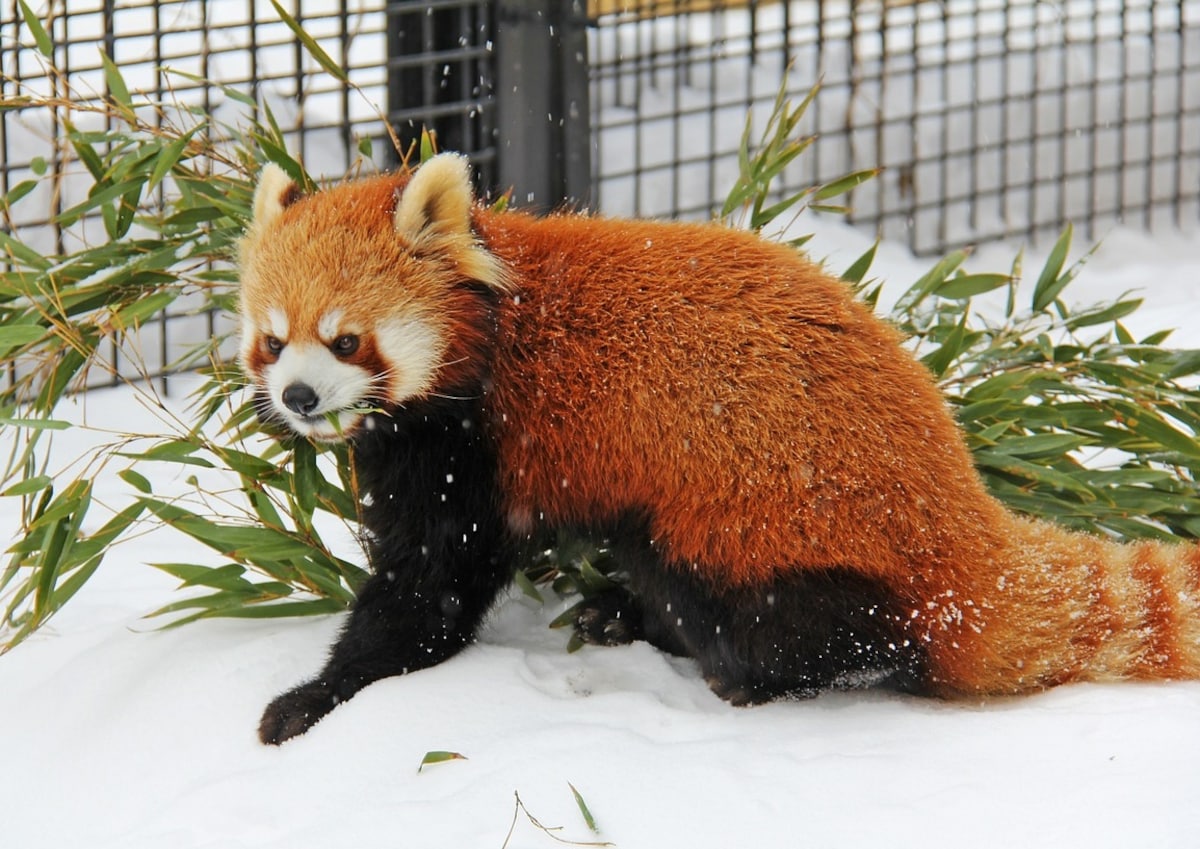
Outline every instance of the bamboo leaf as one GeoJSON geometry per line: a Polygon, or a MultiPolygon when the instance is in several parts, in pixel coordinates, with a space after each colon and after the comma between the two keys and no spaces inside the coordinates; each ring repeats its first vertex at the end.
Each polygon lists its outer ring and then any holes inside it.
{"type": "Polygon", "coordinates": [[[179,162],[195,134],[199,131],[200,127],[196,126],[184,133],[161,149],[156,158],[155,164],[147,184],[147,191],[152,191],[179,162]]]}
{"type": "Polygon", "coordinates": [[[521,570],[517,570],[514,574],[514,581],[524,595],[539,603],[544,603],[543,597],[526,573],[521,570]]]}
{"type": "Polygon", "coordinates": [[[963,300],[995,290],[1010,283],[1012,279],[1008,274],[970,274],[953,277],[936,286],[931,293],[937,296],[951,300],[963,300]]]}
{"type": "Polygon", "coordinates": [[[466,760],[466,757],[460,753],[447,751],[429,751],[424,756],[418,767],[419,774],[426,766],[448,762],[456,760],[466,760]]]}
{"type": "Polygon", "coordinates": [[[860,284],[874,261],[877,250],[881,241],[877,238],[870,248],[853,263],[841,276],[844,281],[855,284],[860,284]]]}
{"type": "Polygon", "coordinates": [[[132,105],[132,99],[120,69],[104,49],[100,49],[100,54],[106,82],[110,96],[122,113],[131,122],[135,120],[132,105]]]}
{"type": "Polygon", "coordinates": [[[0,416],[0,425],[5,425],[23,428],[36,431],[49,430],[66,430],[72,426],[70,422],[50,419],[15,418],[0,416]]]}
{"type": "Polygon", "coordinates": [[[937,263],[934,267],[911,286],[899,300],[896,307],[896,311],[902,313],[912,311],[932,292],[946,281],[954,271],[960,267],[967,258],[969,252],[962,250],[952,252],[937,263]]]}
{"type": "Polygon", "coordinates": [[[289,28],[309,53],[325,71],[342,83],[348,83],[349,79],[345,71],[323,50],[315,39],[308,33],[304,29],[295,18],[284,9],[277,0],[271,0],[272,5],[280,18],[289,28]]]}
{"type": "Polygon", "coordinates": [[[814,200],[818,202],[843,194],[880,174],[882,169],[874,168],[858,171],[850,174],[819,187],[814,194],[814,200]]]}
{"type": "Polygon", "coordinates": [[[43,490],[52,485],[53,481],[51,477],[47,475],[39,475],[27,478],[9,487],[0,493],[0,497],[21,496],[32,494],[43,490]]]}
{"type": "Polygon", "coordinates": [[[24,0],[17,0],[23,21],[33,36],[38,51],[47,59],[52,59],[54,50],[53,43],[49,34],[39,19],[24,0]]]}
{"type": "Polygon", "coordinates": [[[593,816],[580,793],[573,784],[567,782],[582,816],[588,828],[594,833],[599,834],[600,830],[593,816]]]}
{"type": "Polygon", "coordinates": [[[1073,229],[1069,224],[1058,239],[1051,251],[1035,286],[1032,298],[1032,309],[1036,312],[1040,312],[1053,302],[1068,281],[1061,279],[1060,274],[1071,244],[1073,229]]]}

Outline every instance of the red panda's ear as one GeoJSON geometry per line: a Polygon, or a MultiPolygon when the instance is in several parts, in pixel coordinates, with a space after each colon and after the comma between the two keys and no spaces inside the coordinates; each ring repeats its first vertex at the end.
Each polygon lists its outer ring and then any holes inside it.
{"type": "Polygon", "coordinates": [[[394,219],[397,234],[410,243],[417,244],[426,238],[470,233],[470,209],[472,198],[467,160],[461,155],[446,153],[435,156],[420,166],[403,191],[396,209],[394,219]]]}
{"type": "Polygon", "coordinates": [[[433,157],[420,166],[400,195],[394,215],[394,225],[397,236],[414,252],[425,254],[437,254],[451,261],[463,276],[499,289],[507,288],[507,276],[501,263],[477,242],[472,231],[471,210],[473,199],[468,161],[461,155],[444,153],[433,157]]]}
{"type": "Polygon", "coordinates": [[[283,169],[274,163],[267,163],[261,171],[253,202],[253,224],[260,228],[269,224],[287,207],[300,198],[301,194],[300,190],[283,169]]]}

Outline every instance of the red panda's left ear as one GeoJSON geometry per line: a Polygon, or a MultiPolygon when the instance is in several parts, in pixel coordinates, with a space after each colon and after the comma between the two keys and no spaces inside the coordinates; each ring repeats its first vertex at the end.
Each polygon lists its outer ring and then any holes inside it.
{"type": "Polygon", "coordinates": [[[300,198],[300,190],[283,169],[274,163],[269,162],[262,169],[253,199],[253,226],[260,228],[270,224],[288,206],[300,198]]]}
{"type": "Polygon", "coordinates": [[[445,153],[433,157],[421,165],[401,193],[394,215],[395,233],[416,253],[439,254],[453,262],[463,276],[500,289],[506,288],[506,275],[502,264],[475,240],[471,222],[471,208],[473,201],[468,160],[461,155],[445,153]]]}

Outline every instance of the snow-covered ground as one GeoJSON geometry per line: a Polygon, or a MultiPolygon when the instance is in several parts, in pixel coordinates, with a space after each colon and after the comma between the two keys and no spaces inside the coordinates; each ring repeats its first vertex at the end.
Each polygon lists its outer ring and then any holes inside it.
{"type": "MultiPolygon", "coordinates": [[[[691,662],[665,657],[646,645],[565,653],[565,634],[545,627],[560,607],[538,608],[515,595],[498,608],[477,644],[441,667],[377,683],[338,709],[306,735],[278,748],[263,747],[254,734],[260,711],[272,696],[315,672],[339,621],[335,618],[282,621],[209,621],[162,633],[141,616],[175,598],[172,580],[143,564],[211,556],[161,528],[115,549],[93,580],[46,629],[0,660],[0,844],[14,848],[196,847],[502,847],[519,797],[529,812],[563,839],[611,841],[620,847],[929,847],[1191,847],[1200,836],[1200,683],[1069,686],[1034,697],[955,705],[870,691],[746,709],[731,708],[710,693],[691,662]],[[596,837],[585,824],[567,782],[580,791],[602,831],[596,837]],[[467,758],[417,769],[430,750],[450,750],[467,758]]],[[[1114,233],[1067,296],[1086,303],[1141,288],[1148,305],[1128,322],[1135,334],[1176,325],[1178,346],[1200,346],[1200,256],[1186,238],[1114,233]]],[[[80,399],[93,426],[154,427],[153,420],[125,391],[104,390],[80,399]]],[[[812,247],[837,270],[848,266],[870,242],[844,227],[822,224],[812,247]]],[[[898,285],[912,281],[931,264],[884,244],[874,272],[898,285]]],[[[521,814],[508,847],[559,845],[521,814]]],[[[979,271],[1005,270],[1015,249],[997,246],[970,263],[979,271]]],[[[97,437],[78,429],[59,438],[64,460],[97,437]]],[[[0,499],[0,540],[15,532],[14,506],[0,499]]],[[[116,501],[126,486],[108,475],[98,482],[99,495],[116,501]]],[[[1028,257],[1033,276],[1041,257],[1028,257]]]]}

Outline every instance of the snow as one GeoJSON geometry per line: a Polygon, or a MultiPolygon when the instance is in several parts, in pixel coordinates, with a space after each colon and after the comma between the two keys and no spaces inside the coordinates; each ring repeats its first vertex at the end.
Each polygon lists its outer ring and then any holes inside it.
{"type": "MultiPolygon", "coordinates": [[[[1200,683],[1073,685],[1031,697],[957,705],[865,690],[739,710],[711,695],[691,662],[665,656],[644,644],[565,652],[566,633],[546,628],[563,603],[540,607],[514,593],[495,611],[476,645],[440,667],[373,684],[301,737],[275,749],[260,745],[254,733],[261,710],[274,695],[316,672],[339,618],[262,621],[216,620],[161,632],[143,614],[176,598],[173,580],[142,564],[211,557],[167,529],[158,528],[114,550],[90,584],[42,631],[0,659],[0,802],[5,846],[68,847],[501,847],[514,818],[515,791],[533,816],[567,840],[610,840],[619,847],[878,846],[1193,846],[1200,826],[1200,683]],[[598,838],[587,829],[567,782],[579,790],[602,830],[598,838]],[[432,749],[459,752],[467,758],[417,768],[432,749]]],[[[1135,334],[1180,325],[1176,346],[1200,345],[1200,257],[1184,237],[1114,231],[1067,296],[1087,303],[1140,288],[1148,305],[1129,322],[1135,334]]],[[[95,391],[63,413],[96,428],[152,429],[160,426],[126,389],[95,391]]],[[[839,225],[809,221],[815,253],[843,269],[870,245],[864,236],[839,225]]],[[[873,273],[903,287],[931,264],[885,242],[873,273]]],[[[78,428],[56,436],[61,463],[112,436],[78,428]]],[[[98,498],[117,506],[129,494],[112,463],[97,479],[98,498]]],[[[558,846],[521,814],[509,847],[558,846]]],[[[969,266],[982,272],[1008,268],[1015,247],[983,248],[969,266]]],[[[165,478],[164,467],[141,466],[160,490],[185,484],[165,478]]],[[[5,539],[16,531],[15,505],[0,500],[5,539]]],[[[1029,255],[1026,273],[1035,278],[1043,257],[1029,255]]]]}

